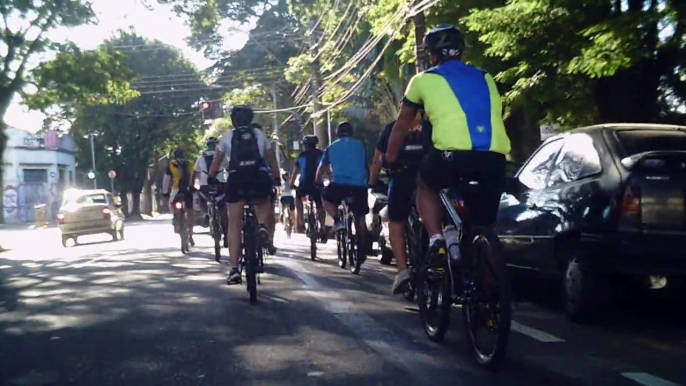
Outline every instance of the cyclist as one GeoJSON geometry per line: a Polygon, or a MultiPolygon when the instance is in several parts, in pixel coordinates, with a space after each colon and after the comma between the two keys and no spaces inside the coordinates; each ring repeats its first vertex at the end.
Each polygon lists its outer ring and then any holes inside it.
{"type": "Polygon", "coordinates": [[[254,117],[254,111],[248,106],[240,105],[232,108],[230,116],[234,129],[230,132],[224,135],[219,144],[209,171],[210,180],[209,184],[213,182],[221,164],[227,158],[229,163],[226,196],[228,207],[229,224],[228,233],[231,270],[227,279],[227,284],[240,283],[241,269],[238,264],[239,257],[241,250],[241,232],[243,224],[244,205],[247,199],[255,202],[255,210],[260,226],[258,234],[264,243],[269,243],[269,235],[266,224],[270,215],[270,205],[268,201],[272,188],[272,181],[279,178],[277,165],[272,153],[268,152],[268,140],[262,131],[249,127],[254,117]]]}
{"type": "MultiPolygon", "coordinates": [[[[393,254],[396,259],[397,274],[394,281],[392,289],[393,293],[401,293],[405,292],[409,277],[407,269],[406,231],[405,227],[412,205],[413,194],[416,188],[416,182],[419,166],[425,154],[424,135],[429,131],[428,124],[424,119],[423,114],[420,110],[413,120],[412,125],[404,141],[398,163],[404,167],[392,174],[388,189],[388,207],[390,241],[393,254]]],[[[387,125],[381,133],[377,142],[370,173],[370,186],[377,185],[379,174],[382,168],[382,158],[388,148],[388,140],[395,122],[395,120],[387,125]]]]}
{"type": "Polygon", "coordinates": [[[296,189],[296,197],[295,203],[296,209],[296,230],[301,231],[304,229],[303,214],[304,213],[302,199],[311,196],[314,201],[318,211],[320,224],[320,229],[324,229],[326,214],[323,209],[321,195],[321,185],[317,183],[315,179],[318,167],[323,157],[323,152],[318,148],[319,140],[317,136],[313,135],[306,135],[302,141],[304,150],[298,155],[290,181],[292,187],[296,189]],[[297,177],[298,179],[297,189],[295,183],[297,177]]]}
{"type": "MultiPolygon", "coordinates": [[[[274,234],[275,232],[276,220],[274,215],[274,211],[276,203],[276,188],[272,188],[269,200],[271,207],[271,211],[272,215],[268,217],[267,224],[267,228],[269,232],[269,238],[270,242],[268,247],[270,255],[275,255],[277,250],[273,243],[274,234]]],[[[266,151],[272,153],[272,155],[276,160],[276,146],[273,141],[268,141],[268,147],[266,151]]],[[[254,122],[249,125],[249,127],[259,130],[265,134],[263,126],[258,123],[254,122]]],[[[277,182],[275,185],[276,186],[280,185],[277,182]]]]}
{"type": "Polygon", "coordinates": [[[294,196],[290,182],[290,176],[286,171],[282,175],[282,179],[283,183],[280,189],[281,219],[281,224],[285,223],[284,214],[287,207],[290,211],[290,220],[292,225],[294,221],[295,201],[294,196]]]}
{"type": "MultiPolygon", "coordinates": [[[[210,187],[208,183],[208,178],[207,174],[215,154],[217,145],[219,141],[216,137],[209,137],[206,141],[206,149],[195,162],[193,180],[198,180],[200,188],[199,191],[201,198],[199,202],[205,217],[204,222],[204,227],[209,227],[209,219],[207,207],[209,200],[209,193],[210,187]]],[[[221,200],[219,204],[222,226],[225,232],[228,228],[228,219],[226,211],[225,200],[221,200]]],[[[224,162],[220,165],[220,169],[228,169],[228,161],[224,160],[224,162]]],[[[228,247],[228,241],[224,232],[224,248],[228,247]]]]}
{"type": "MultiPolygon", "coordinates": [[[[429,254],[433,258],[445,258],[447,254],[441,227],[443,210],[438,191],[459,182],[462,177],[478,181],[480,189],[478,197],[464,197],[467,205],[473,209],[472,220],[476,225],[493,226],[496,220],[500,197],[505,185],[505,155],[511,151],[510,141],[506,133],[502,117],[502,101],[492,76],[483,71],[465,64],[461,60],[465,45],[464,36],[456,27],[449,25],[440,25],[425,34],[423,44],[429,55],[433,68],[414,76],[409,82],[400,112],[389,139],[386,157],[388,163],[397,162],[405,138],[419,109],[424,110],[432,126],[432,148],[424,158],[420,167],[416,203],[430,238],[429,254]]],[[[397,287],[402,288],[405,283],[398,283],[397,287]]]]}
{"type": "MultiPolygon", "coordinates": [[[[189,241],[192,247],[195,245],[193,238],[193,227],[195,223],[195,219],[193,207],[193,193],[194,189],[193,170],[193,164],[187,159],[183,150],[178,148],[172,152],[172,157],[167,166],[163,180],[163,196],[168,198],[170,212],[175,213],[174,203],[177,201],[177,196],[183,195],[186,211],[186,224],[189,234],[189,241]]],[[[175,231],[182,225],[173,223],[175,231]]]]}
{"type": "Polygon", "coordinates": [[[360,260],[364,261],[366,257],[368,231],[366,226],[365,217],[369,210],[367,199],[367,174],[368,168],[365,148],[363,143],[353,137],[353,126],[347,122],[343,122],[337,128],[336,133],[338,137],[325,151],[315,179],[320,182],[325,175],[332,175],[331,182],[323,189],[323,205],[325,210],[335,221],[332,231],[337,232],[344,228],[338,213],[338,208],[341,202],[348,198],[353,198],[351,209],[355,215],[357,220],[355,228],[359,237],[360,245],[364,248],[359,248],[360,260]]]}

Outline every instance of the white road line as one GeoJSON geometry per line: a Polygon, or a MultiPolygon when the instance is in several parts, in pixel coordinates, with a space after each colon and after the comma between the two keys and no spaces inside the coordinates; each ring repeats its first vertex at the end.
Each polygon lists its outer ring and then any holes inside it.
{"type": "Polygon", "coordinates": [[[680,386],[675,383],[649,374],[644,372],[625,372],[620,374],[621,375],[638,383],[642,385],[649,386],[680,386]]]}
{"type": "MultiPolygon", "coordinates": [[[[310,296],[319,300],[326,309],[334,315],[340,322],[348,327],[369,347],[378,353],[386,360],[399,367],[405,368],[413,379],[412,384],[432,384],[431,379],[425,374],[432,374],[431,368],[437,364],[434,357],[418,351],[409,346],[407,342],[403,340],[391,331],[385,328],[371,317],[355,308],[353,303],[346,300],[338,293],[321,284],[304,270],[303,265],[296,261],[288,259],[275,259],[278,264],[288,268],[304,283],[303,288],[310,296]]],[[[456,381],[453,386],[462,386],[461,382],[456,381]]]]}
{"type": "Polygon", "coordinates": [[[564,340],[555,336],[531,327],[526,326],[515,321],[512,321],[511,326],[512,330],[528,336],[532,338],[541,342],[548,343],[555,343],[564,342],[564,340]]]}

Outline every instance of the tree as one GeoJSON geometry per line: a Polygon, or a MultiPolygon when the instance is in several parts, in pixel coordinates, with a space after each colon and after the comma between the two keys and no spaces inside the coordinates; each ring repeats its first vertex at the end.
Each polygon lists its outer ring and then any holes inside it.
{"type": "MultiPolygon", "coordinates": [[[[47,37],[50,31],[60,27],[74,27],[95,22],[95,16],[89,2],[84,0],[49,0],[37,1],[15,0],[5,0],[0,3],[0,36],[6,55],[0,62],[0,159],[2,159],[6,143],[4,115],[15,95],[20,94],[26,99],[28,95],[24,86],[31,85],[38,86],[41,92],[48,91],[40,101],[36,100],[36,106],[44,107],[56,103],[66,95],[82,100],[102,100],[111,97],[123,100],[131,96],[126,87],[127,74],[121,72],[118,66],[117,57],[110,52],[98,52],[94,51],[82,52],[69,43],[64,44],[51,41],[47,37]],[[31,63],[39,54],[56,53],[56,59],[35,68],[31,68],[31,63]],[[122,95],[115,94],[120,91],[124,91],[122,95]],[[47,85],[49,90],[42,90],[47,85]]],[[[0,223],[2,220],[2,189],[0,189],[0,223]]],[[[0,187],[3,184],[2,168],[0,168],[0,187]]]]}
{"type": "Polygon", "coordinates": [[[197,154],[202,133],[202,123],[199,116],[200,100],[216,98],[217,94],[204,82],[200,73],[178,50],[166,47],[159,41],[149,41],[132,33],[121,32],[119,36],[103,44],[104,47],[131,47],[122,53],[124,66],[136,76],[131,86],[140,96],[125,103],[79,107],[70,131],[77,140],[79,165],[90,165],[90,148],[87,143],[89,135],[93,134],[96,151],[96,167],[98,171],[115,170],[117,174],[117,190],[123,194],[131,193],[133,198],[132,216],[139,216],[139,200],[142,189],[146,188],[147,203],[151,201],[149,166],[176,147],[184,148],[189,155],[197,154]]]}

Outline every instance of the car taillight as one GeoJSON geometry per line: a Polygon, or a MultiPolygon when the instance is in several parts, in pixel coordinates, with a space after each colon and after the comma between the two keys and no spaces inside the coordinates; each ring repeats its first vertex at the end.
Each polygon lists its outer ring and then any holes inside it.
{"type": "Polygon", "coordinates": [[[102,211],[104,220],[105,219],[110,219],[111,215],[111,213],[110,209],[106,208],[105,207],[102,211]]]}
{"type": "Polygon", "coordinates": [[[58,212],[57,217],[58,224],[64,224],[64,221],[65,217],[63,213],[59,213],[58,212]]]}
{"type": "Polygon", "coordinates": [[[642,225],[641,214],[641,193],[639,187],[632,185],[627,185],[623,193],[620,207],[619,230],[640,230],[642,225]]]}

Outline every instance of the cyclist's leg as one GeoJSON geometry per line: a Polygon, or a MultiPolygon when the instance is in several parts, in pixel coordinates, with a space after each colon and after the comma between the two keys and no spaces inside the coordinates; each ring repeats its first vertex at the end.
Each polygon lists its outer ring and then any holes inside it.
{"type": "Polygon", "coordinates": [[[259,177],[255,176],[251,183],[250,190],[251,198],[255,203],[255,211],[260,227],[260,232],[265,240],[271,247],[272,243],[268,230],[270,216],[273,220],[274,215],[270,198],[272,191],[272,183],[271,179],[266,171],[260,171],[259,177]],[[266,231],[266,235],[262,234],[266,231]]]}
{"type": "Polygon", "coordinates": [[[304,210],[303,203],[302,199],[307,196],[304,194],[303,187],[299,186],[296,192],[295,206],[296,210],[295,219],[296,217],[295,228],[299,233],[303,229],[304,225],[304,210]]]}
{"type": "Polygon", "coordinates": [[[270,214],[271,215],[267,216],[266,223],[269,233],[269,237],[272,241],[274,236],[275,231],[276,221],[274,210],[276,203],[276,194],[274,189],[270,187],[270,192],[268,200],[269,205],[270,209],[270,214]]]}
{"type": "Polygon", "coordinates": [[[314,200],[314,204],[316,205],[317,212],[319,219],[320,225],[320,229],[324,229],[326,217],[326,212],[323,207],[322,200],[322,192],[320,188],[315,186],[312,190],[311,194],[314,200]]]}
{"type": "Polygon", "coordinates": [[[241,231],[243,224],[243,217],[244,201],[243,192],[244,184],[240,177],[235,173],[231,173],[227,181],[226,198],[228,214],[228,227],[229,255],[229,259],[231,267],[236,268],[238,264],[239,257],[241,252],[241,231]]]}
{"type": "Polygon", "coordinates": [[[289,210],[288,214],[290,215],[291,227],[294,223],[295,225],[295,206],[296,200],[294,196],[289,196],[288,199],[286,207],[287,206],[289,210]]]}
{"type": "Polygon", "coordinates": [[[338,207],[345,197],[347,196],[343,186],[333,183],[331,183],[323,189],[322,196],[322,202],[324,210],[333,218],[335,223],[333,229],[334,233],[343,227],[338,214],[338,207]]]}
{"type": "Polygon", "coordinates": [[[367,242],[370,240],[369,231],[367,227],[365,216],[369,213],[368,198],[368,194],[367,187],[350,186],[347,190],[348,194],[347,196],[352,197],[353,201],[351,205],[351,209],[355,215],[356,219],[355,230],[358,236],[359,244],[362,248],[360,248],[361,251],[366,253],[368,248],[367,242]]]}
{"type": "Polygon", "coordinates": [[[455,158],[455,152],[451,152],[449,156],[444,156],[444,153],[434,149],[432,149],[423,160],[420,169],[417,187],[416,202],[417,207],[422,217],[422,221],[430,238],[430,249],[432,254],[442,253],[445,254],[445,241],[443,237],[441,223],[444,210],[439,195],[439,191],[450,184],[457,176],[455,172],[456,165],[455,158]]]}
{"type": "Polygon", "coordinates": [[[416,185],[416,174],[413,172],[407,172],[402,174],[396,175],[389,185],[388,198],[388,205],[389,227],[391,249],[396,260],[397,273],[392,288],[392,293],[400,293],[405,292],[410,278],[407,269],[407,265],[406,224],[412,205],[412,198],[416,185]]]}

